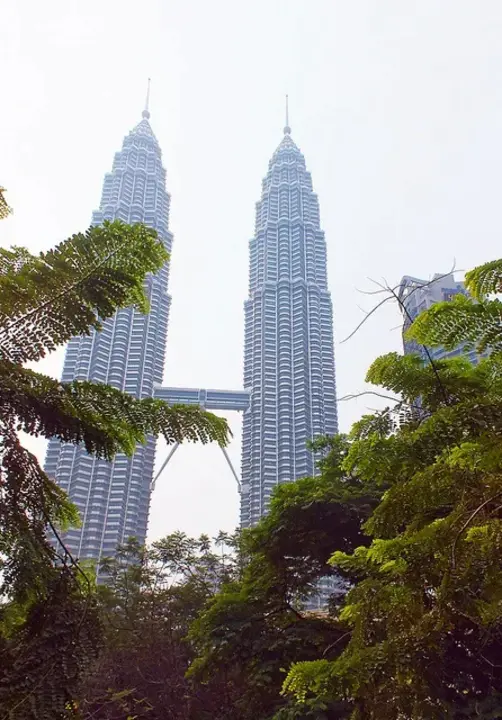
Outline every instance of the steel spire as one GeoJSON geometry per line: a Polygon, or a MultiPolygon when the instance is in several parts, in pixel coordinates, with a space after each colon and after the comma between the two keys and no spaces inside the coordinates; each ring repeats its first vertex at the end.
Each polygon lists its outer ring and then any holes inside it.
{"type": "Polygon", "coordinates": [[[286,123],[284,129],[284,134],[288,134],[287,135],[291,134],[291,129],[289,125],[289,107],[288,96],[287,93],[285,97],[286,99],[286,123]]]}
{"type": "Polygon", "coordinates": [[[147,91],[144,109],[142,113],[142,117],[148,119],[150,118],[149,106],[150,96],[150,78],[148,78],[147,91]]]}

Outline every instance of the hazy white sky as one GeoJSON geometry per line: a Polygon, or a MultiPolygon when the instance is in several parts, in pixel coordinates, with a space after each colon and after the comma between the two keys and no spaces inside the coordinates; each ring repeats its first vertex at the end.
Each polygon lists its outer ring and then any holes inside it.
{"type": "MultiPolygon", "coordinates": [[[[3,106],[0,115],[0,184],[6,186],[15,215],[0,225],[0,242],[24,244],[36,252],[87,226],[100,198],[102,181],[124,136],[140,118],[148,76],[152,77],[151,122],[162,148],[172,200],[171,225],[175,237],[170,288],[173,297],[165,377],[168,385],[241,388],[244,301],[247,289],[248,240],[254,231],[254,208],[270,156],[282,137],[284,94],[289,93],[292,136],[303,151],[320,199],[322,224],[327,236],[330,286],[334,301],[338,395],[361,391],[365,371],[376,355],[401,347],[396,309],[380,311],[349,343],[339,345],[373,304],[357,289],[373,289],[368,277],[397,283],[404,273],[426,278],[455,264],[460,271],[500,255],[502,146],[502,3],[498,0],[168,0],[48,0],[4,0],[0,30],[3,106]]],[[[151,540],[177,528],[193,533],[232,529],[238,522],[238,498],[232,476],[218,447],[184,446],[177,453],[153,496],[150,527],[151,540]]],[[[339,405],[342,430],[376,401],[367,398],[339,405]]],[[[236,465],[240,466],[240,420],[230,416],[235,438],[229,451],[236,465]]],[[[63,353],[58,352],[39,365],[41,370],[59,376],[63,353]]],[[[30,442],[43,459],[44,443],[30,442]]],[[[165,446],[159,442],[158,462],[165,458],[165,446]]]]}

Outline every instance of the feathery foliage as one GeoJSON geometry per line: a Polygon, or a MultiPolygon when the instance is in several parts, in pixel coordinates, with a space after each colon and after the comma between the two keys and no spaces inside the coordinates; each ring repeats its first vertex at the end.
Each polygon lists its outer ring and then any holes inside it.
{"type": "Polygon", "coordinates": [[[225,585],[193,625],[189,636],[199,654],[188,672],[194,682],[202,683],[210,689],[225,681],[230,691],[239,691],[233,700],[229,713],[215,716],[224,719],[238,717],[244,720],[304,720],[311,718],[347,718],[347,704],[343,701],[327,706],[313,697],[300,706],[280,693],[287,668],[295,661],[337,656],[347,644],[350,634],[337,620],[337,608],[345,591],[341,578],[333,592],[331,612],[310,612],[303,609],[303,602],[317,591],[317,581],[333,572],[327,562],[335,549],[349,551],[369,541],[360,528],[370,514],[381,492],[362,487],[356,472],[346,478],[340,470],[352,444],[346,436],[317,439],[313,447],[322,457],[318,464],[322,475],[277,486],[272,497],[269,512],[255,528],[242,532],[240,549],[245,562],[240,577],[231,584],[225,585]]]}
{"type": "Polygon", "coordinates": [[[71,566],[63,565],[52,576],[45,590],[44,600],[30,604],[20,625],[13,631],[6,633],[5,619],[1,615],[8,615],[13,605],[1,609],[0,618],[2,634],[0,641],[3,645],[0,663],[0,717],[4,720],[66,720],[75,717],[74,703],[82,678],[92,667],[97,658],[102,642],[103,629],[99,619],[97,602],[95,597],[77,583],[71,566]]]}
{"type": "Polygon", "coordinates": [[[421,720],[425,718],[499,718],[502,696],[502,568],[499,561],[502,544],[502,335],[500,301],[491,297],[501,291],[502,261],[494,261],[468,272],[465,283],[473,298],[461,296],[451,302],[439,303],[420,315],[408,331],[410,337],[422,343],[452,348],[464,343],[492,353],[475,367],[463,358],[425,363],[417,356],[401,357],[393,352],[374,361],[366,380],[397,395],[396,402],[382,411],[364,417],[351,428],[349,448],[340,466],[345,478],[356,474],[363,488],[382,490],[381,498],[362,528],[373,540],[350,551],[336,550],[329,561],[334,569],[348,575],[353,583],[338,617],[351,637],[342,652],[332,658],[320,653],[312,662],[299,659],[290,667],[282,692],[306,710],[313,702],[328,709],[338,702],[350,704],[352,720],[421,720]]]}
{"type": "Polygon", "coordinates": [[[450,350],[464,342],[468,347],[476,346],[480,353],[488,349],[498,352],[502,351],[502,302],[495,295],[500,294],[502,287],[502,260],[495,260],[475,268],[466,274],[465,285],[471,296],[457,295],[452,301],[437,303],[418,316],[407,332],[409,338],[426,345],[441,345],[450,350]]]}
{"type": "Polygon", "coordinates": [[[87,381],[77,381],[63,383],[12,363],[0,361],[0,410],[2,417],[16,422],[17,428],[35,436],[56,437],[65,442],[83,443],[88,452],[110,460],[119,451],[132,454],[137,444],[144,441],[147,433],[163,434],[168,443],[181,442],[185,440],[207,442],[213,439],[223,445],[227,439],[227,425],[223,419],[202,411],[196,406],[168,406],[165,402],[151,398],[139,400],[112,387],[87,381]]]}
{"type": "Polygon", "coordinates": [[[6,201],[4,195],[6,189],[0,186],[0,219],[4,219],[12,212],[6,201]]]}
{"type": "Polygon", "coordinates": [[[420,394],[421,408],[400,404],[357,422],[351,435],[353,441],[342,467],[347,474],[357,472],[362,483],[385,488],[384,495],[364,527],[374,540],[350,552],[338,551],[331,556],[331,565],[358,580],[348,595],[339,617],[351,634],[350,642],[337,659],[319,658],[312,663],[294,663],[285,682],[284,691],[301,704],[313,699],[327,703],[344,700],[353,704],[353,720],[395,720],[410,718],[478,717],[475,708],[502,693],[502,678],[497,659],[502,651],[502,570],[499,563],[502,538],[502,360],[495,354],[475,367],[463,360],[437,361],[434,368],[418,359],[391,354],[375,361],[368,374],[368,380],[401,395],[408,402],[420,394]]]}
{"type": "Polygon", "coordinates": [[[168,258],[167,252],[153,230],[142,225],[128,226],[118,220],[73,236],[53,249],[38,256],[31,255],[24,248],[0,249],[0,359],[19,363],[38,359],[76,335],[87,334],[91,328],[100,329],[102,321],[113,314],[117,308],[135,305],[143,312],[147,311],[148,305],[143,285],[145,275],[158,269],[168,258]]]}
{"type": "Polygon", "coordinates": [[[186,637],[190,624],[202,610],[221,584],[232,579],[237,569],[236,556],[233,550],[238,538],[221,533],[214,540],[206,536],[191,539],[181,532],[175,532],[144,549],[131,540],[120,549],[116,557],[105,562],[108,584],[99,588],[98,601],[103,620],[103,650],[98,660],[94,661],[80,687],[78,706],[81,720],[107,720],[120,717],[144,718],[148,720],[215,720],[224,709],[228,693],[222,684],[217,689],[194,685],[184,676],[193,658],[193,647],[186,637]]]}
{"type": "Polygon", "coordinates": [[[50,251],[35,257],[23,248],[0,249],[0,596],[4,600],[0,608],[0,718],[8,720],[34,720],[74,717],[73,699],[82,676],[95,654],[100,627],[93,586],[83,569],[75,562],[60,539],[60,531],[78,523],[78,513],[65,494],[43,471],[36,458],[21,445],[18,431],[82,445],[97,457],[111,459],[119,451],[130,455],[148,435],[163,434],[169,444],[185,440],[226,443],[228,432],[227,422],[199,408],[169,405],[153,398],[140,400],[105,385],[88,382],[63,383],[24,367],[23,362],[38,360],[74,335],[99,330],[102,321],[122,307],[133,304],[142,312],[147,312],[148,273],[158,271],[169,257],[152,229],[113,222],[74,236],[50,251]],[[56,546],[48,542],[48,530],[57,538],[56,546]]]}

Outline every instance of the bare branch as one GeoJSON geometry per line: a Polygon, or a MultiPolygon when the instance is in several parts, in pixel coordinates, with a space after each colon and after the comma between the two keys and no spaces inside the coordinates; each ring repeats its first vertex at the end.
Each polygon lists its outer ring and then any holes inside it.
{"type": "Polygon", "coordinates": [[[367,395],[371,395],[394,401],[394,402],[399,403],[404,402],[398,398],[373,391],[360,391],[362,392],[349,394],[341,397],[337,398],[337,402],[352,400],[367,395]]]}
{"type": "Polygon", "coordinates": [[[351,339],[366,322],[377,310],[387,302],[394,298],[390,296],[385,298],[381,301],[370,311],[369,311],[365,317],[357,326],[346,338],[342,340],[340,344],[344,343],[351,339]]]}

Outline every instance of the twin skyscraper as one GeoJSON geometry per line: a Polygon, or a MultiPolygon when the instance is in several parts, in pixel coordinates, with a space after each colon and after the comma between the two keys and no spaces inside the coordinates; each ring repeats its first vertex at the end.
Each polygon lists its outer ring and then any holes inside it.
{"type": "MultiPolygon", "coordinates": [[[[122,309],[104,323],[102,331],[71,339],[66,351],[62,380],[89,380],[106,383],[140,398],[155,396],[171,401],[198,403],[209,409],[235,409],[243,411],[241,490],[241,526],[253,526],[266,511],[271,493],[276,484],[315,474],[315,458],[306,443],[315,437],[337,433],[337,422],[332,305],[328,288],[326,241],[320,226],[319,206],[303,156],[292,137],[288,121],[282,139],[270,161],[256,208],[255,234],[249,243],[249,294],[244,306],[244,374],[242,390],[221,390],[162,387],[171,298],[168,289],[170,263],[145,281],[151,309],[145,316],[133,308],[122,309]]],[[[80,511],[82,526],[67,533],[66,544],[77,557],[96,560],[114,554],[117,545],[134,535],[142,544],[146,537],[155,461],[155,437],[149,437],[145,445],[139,445],[132,459],[120,454],[111,463],[88,456],[83,448],[50,441],[45,469],[69,495],[80,511]]],[[[121,150],[115,154],[112,170],[105,177],[100,206],[92,215],[93,225],[118,219],[131,224],[140,222],[154,228],[170,252],[173,238],[169,230],[169,197],[159,144],[151,128],[148,100],[141,120],[125,138],[121,150]]]]}

